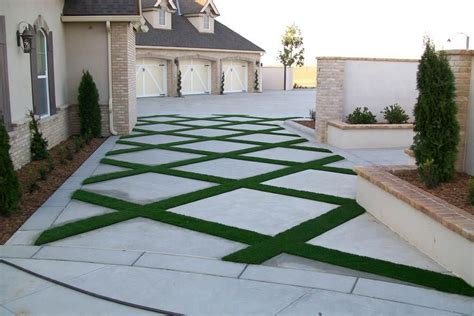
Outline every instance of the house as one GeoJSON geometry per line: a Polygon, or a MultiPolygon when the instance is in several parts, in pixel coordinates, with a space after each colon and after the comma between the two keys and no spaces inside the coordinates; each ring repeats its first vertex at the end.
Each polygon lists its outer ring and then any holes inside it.
{"type": "Polygon", "coordinates": [[[124,135],[130,133],[136,122],[136,98],[142,96],[175,95],[178,70],[182,73],[183,94],[219,92],[221,72],[225,72],[225,85],[227,92],[242,91],[253,91],[254,72],[259,68],[260,56],[263,50],[215,20],[219,13],[213,1],[195,0],[80,0],[1,0],[0,8],[0,117],[9,131],[12,157],[15,167],[19,168],[30,161],[30,135],[27,112],[32,111],[40,118],[41,129],[51,148],[79,131],[77,93],[83,71],[88,70],[95,80],[99,93],[104,137],[111,134],[124,135]]]}
{"type": "Polygon", "coordinates": [[[143,0],[143,14],[149,31],[137,34],[137,97],[176,95],[178,71],[181,71],[182,89],[182,95],[195,94],[219,94],[222,76],[224,72],[224,92],[253,92],[256,70],[261,83],[260,58],[264,50],[230,29],[215,19],[221,15],[213,0],[143,0]]]}

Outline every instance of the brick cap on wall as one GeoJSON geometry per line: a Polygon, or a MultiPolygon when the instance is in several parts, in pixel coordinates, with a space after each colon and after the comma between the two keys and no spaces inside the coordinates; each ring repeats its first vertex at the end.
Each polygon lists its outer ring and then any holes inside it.
{"type": "Polygon", "coordinates": [[[376,61],[397,62],[419,62],[419,59],[413,59],[393,58],[379,58],[359,57],[345,57],[333,56],[335,57],[327,56],[319,56],[321,57],[316,57],[316,60],[333,60],[354,61],[376,61]]]}
{"type": "Polygon", "coordinates": [[[469,55],[474,56],[474,50],[439,50],[442,52],[448,55],[469,55]]]}

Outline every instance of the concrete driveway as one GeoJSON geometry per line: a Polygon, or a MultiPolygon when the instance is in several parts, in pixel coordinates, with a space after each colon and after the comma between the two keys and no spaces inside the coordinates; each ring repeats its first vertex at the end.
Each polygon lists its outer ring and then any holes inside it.
{"type": "Polygon", "coordinates": [[[359,315],[363,314],[420,315],[455,315],[472,313],[472,298],[439,292],[398,278],[415,269],[423,277],[457,280],[449,272],[405,242],[354,203],[356,181],[350,167],[356,162],[351,154],[309,141],[294,131],[280,127],[289,116],[303,116],[313,101],[314,90],[252,95],[213,96],[140,100],[140,118],[133,135],[119,139],[113,136],[46,202],[0,250],[0,316],[26,313],[54,315],[94,314],[129,315],[143,314],[240,315],[359,315]],[[335,264],[338,259],[344,262],[363,261],[367,267],[383,264],[396,272],[392,278],[369,269],[364,272],[335,264]]]}

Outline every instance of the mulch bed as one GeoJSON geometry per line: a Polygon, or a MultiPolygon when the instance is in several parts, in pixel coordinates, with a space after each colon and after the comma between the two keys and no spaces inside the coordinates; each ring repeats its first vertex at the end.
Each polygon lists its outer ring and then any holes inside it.
{"type": "Polygon", "coordinates": [[[54,169],[49,172],[46,180],[40,180],[39,169],[48,169],[48,160],[34,161],[21,168],[17,173],[21,185],[22,195],[19,205],[19,209],[8,217],[0,216],[0,245],[5,243],[21,226],[50,196],[62,185],[105,140],[105,138],[99,139],[93,139],[76,153],[74,139],[71,138],[54,147],[49,151],[54,169]],[[70,148],[73,155],[71,160],[65,158],[66,146],[70,148]],[[38,188],[33,192],[29,193],[31,184],[36,180],[38,188]]]}
{"type": "Polygon", "coordinates": [[[295,122],[304,126],[308,127],[312,129],[315,129],[315,120],[296,120],[293,122],[295,122]]]}
{"type": "Polygon", "coordinates": [[[456,173],[454,179],[449,182],[440,184],[437,188],[429,189],[422,183],[417,170],[410,170],[408,171],[400,171],[395,173],[396,176],[438,197],[453,205],[454,205],[474,215],[474,206],[468,204],[468,182],[471,177],[464,173],[456,173]]]}

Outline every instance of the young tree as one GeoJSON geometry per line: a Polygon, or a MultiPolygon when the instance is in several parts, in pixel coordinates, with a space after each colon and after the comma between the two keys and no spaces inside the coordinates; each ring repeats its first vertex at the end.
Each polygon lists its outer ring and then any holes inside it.
{"type": "Polygon", "coordinates": [[[455,101],[455,81],[446,56],[441,52],[436,52],[434,44],[427,38],[424,53],[418,66],[417,79],[418,98],[414,109],[415,121],[414,129],[415,133],[413,149],[421,177],[427,185],[432,187],[449,180],[453,177],[455,170],[455,163],[457,156],[457,147],[459,140],[459,125],[456,118],[457,108],[455,101]]]}
{"type": "Polygon", "coordinates": [[[287,67],[291,67],[295,64],[298,66],[304,66],[304,57],[303,38],[301,34],[301,30],[294,24],[287,27],[283,36],[282,37],[281,42],[283,46],[283,50],[279,52],[278,60],[283,64],[284,68],[284,90],[286,90],[287,67]]]}
{"type": "Polygon", "coordinates": [[[87,139],[94,137],[101,137],[101,113],[99,103],[99,94],[95,83],[91,74],[86,70],[83,74],[79,89],[78,100],[79,104],[80,124],[81,129],[80,130],[81,136],[87,139]]]}
{"type": "Polygon", "coordinates": [[[6,216],[16,209],[21,194],[20,187],[16,173],[13,166],[9,152],[10,147],[9,140],[9,136],[1,120],[0,121],[0,214],[6,216]]]}

